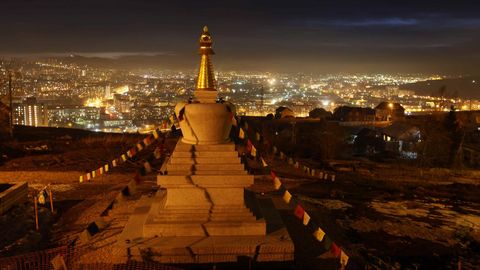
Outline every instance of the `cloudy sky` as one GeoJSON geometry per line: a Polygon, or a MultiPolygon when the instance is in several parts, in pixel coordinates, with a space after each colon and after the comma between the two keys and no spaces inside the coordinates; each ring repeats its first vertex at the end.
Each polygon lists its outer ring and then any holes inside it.
{"type": "Polygon", "coordinates": [[[168,56],[168,60],[188,64],[196,61],[196,43],[203,24],[208,25],[214,38],[215,65],[222,69],[320,72],[432,72],[480,74],[480,2],[459,0],[453,1],[406,0],[402,1],[334,1],[316,0],[264,1],[260,0],[242,1],[203,1],[195,0],[179,1],[115,0],[97,1],[9,0],[2,0],[0,19],[0,55],[13,56],[75,53],[87,56],[111,57],[142,55],[146,56],[159,55],[168,56]]]}

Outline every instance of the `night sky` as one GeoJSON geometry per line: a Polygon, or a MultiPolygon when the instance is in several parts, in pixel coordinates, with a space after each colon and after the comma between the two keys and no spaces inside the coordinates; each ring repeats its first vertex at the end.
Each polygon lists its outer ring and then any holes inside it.
{"type": "Polygon", "coordinates": [[[435,72],[465,74],[480,74],[480,4],[473,1],[429,1],[425,0],[407,1],[296,1],[197,1],[150,1],[132,0],[100,1],[2,0],[0,19],[0,55],[13,56],[75,53],[86,56],[114,57],[138,55],[156,55],[162,65],[186,67],[197,61],[196,54],[197,40],[203,25],[208,25],[215,43],[214,48],[217,54],[213,60],[217,69],[305,72],[435,72]]]}

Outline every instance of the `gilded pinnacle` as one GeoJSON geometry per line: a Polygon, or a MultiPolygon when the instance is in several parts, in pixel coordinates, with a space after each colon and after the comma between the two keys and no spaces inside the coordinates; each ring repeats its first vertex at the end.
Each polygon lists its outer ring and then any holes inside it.
{"type": "Polygon", "coordinates": [[[200,47],[199,52],[201,56],[201,59],[198,76],[196,90],[201,90],[216,91],[215,79],[213,71],[213,67],[210,60],[210,55],[214,54],[212,47],[213,42],[209,32],[208,31],[208,27],[204,25],[203,31],[200,37],[199,42],[200,47]]]}

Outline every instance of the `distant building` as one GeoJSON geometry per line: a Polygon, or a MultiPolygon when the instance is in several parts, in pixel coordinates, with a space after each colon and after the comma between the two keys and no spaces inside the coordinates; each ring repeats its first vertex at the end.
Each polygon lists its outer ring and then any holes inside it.
{"type": "Polygon", "coordinates": [[[338,121],[345,122],[366,122],[375,121],[375,110],[370,108],[353,107],[347,106],[340,106],[335,109],[333,113],[333,119],[338,121]]]}
{"type": "Polygon", "coordinates": [[[130,99],[127,95],[119,94],[114,94],[114,106],[117,112],[124,113],[129,113],[131,110],[132,105],[130,99]]]}
{"type": "Polygon", "coordinates": [[[405,120],[405,109],[398,103],[385,102],[381,102],[376,108],[375,106],[375,117],[377,121],[401,121],[405,120]]]}
{"type": "Polygon", "coordinates": [[[327,119],[331,118],[332,117],[332,113],[322,108],[316,108],[309,112],[309,118],[327,119]]]}
{"type": "Polygon", "coordinates": [[[34,97],[28,97],[21,105],[24,111],[23,114],[24,119],[22,124],[29,126],[48,126],[48,122],[47,109],[45,104],[37,102],[37,99],[34,97]]]}
{"type": "Polygon", "coordinates": [[[290,108],[282,106],[280,107],[278,107],[275,112],[275,117],[276,119],[287,118],[294,118],[295,116],[294,112],[290,108]]]}

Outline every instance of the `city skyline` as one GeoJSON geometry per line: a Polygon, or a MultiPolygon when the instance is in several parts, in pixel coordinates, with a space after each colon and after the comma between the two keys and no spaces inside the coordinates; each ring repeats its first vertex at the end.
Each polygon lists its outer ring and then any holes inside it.
{"type": "Polygon", "coordinates": [[[4,57],[47,56],[67,56],[71,54],[109,59],[115,63],[127,62],[131,65],[160,67],[174,69],[192,68],[196,61],[193,37],[198,34],[198,29],[206,23],[216,34],[216,51],[222,56],[214,59],[219,70],[247,70],[281,72],[316,72],[320,73],[359,72],[446,73],[479,75],[480,69],[474,64],[480,57],[480,17],[475,12],[474,5],[465,1],[457,1],[453,6],[443,2],[425,1],[418,3],[410,1],[384,3],[379,1],[373,1],[358,3],[351,1],[317,3],[313,1],[301,1],[294,4],[286,1],[266,2],[221,2],[197,3],[193,1],[179,3],[144,1],[137,2],[125,1],[85,1],[70,3],[63,3],[59,1],[6,1],[4,5],[6,13],[0,19],[0,30],[7,34],[0,45],[0,55],[4,57]]]}

